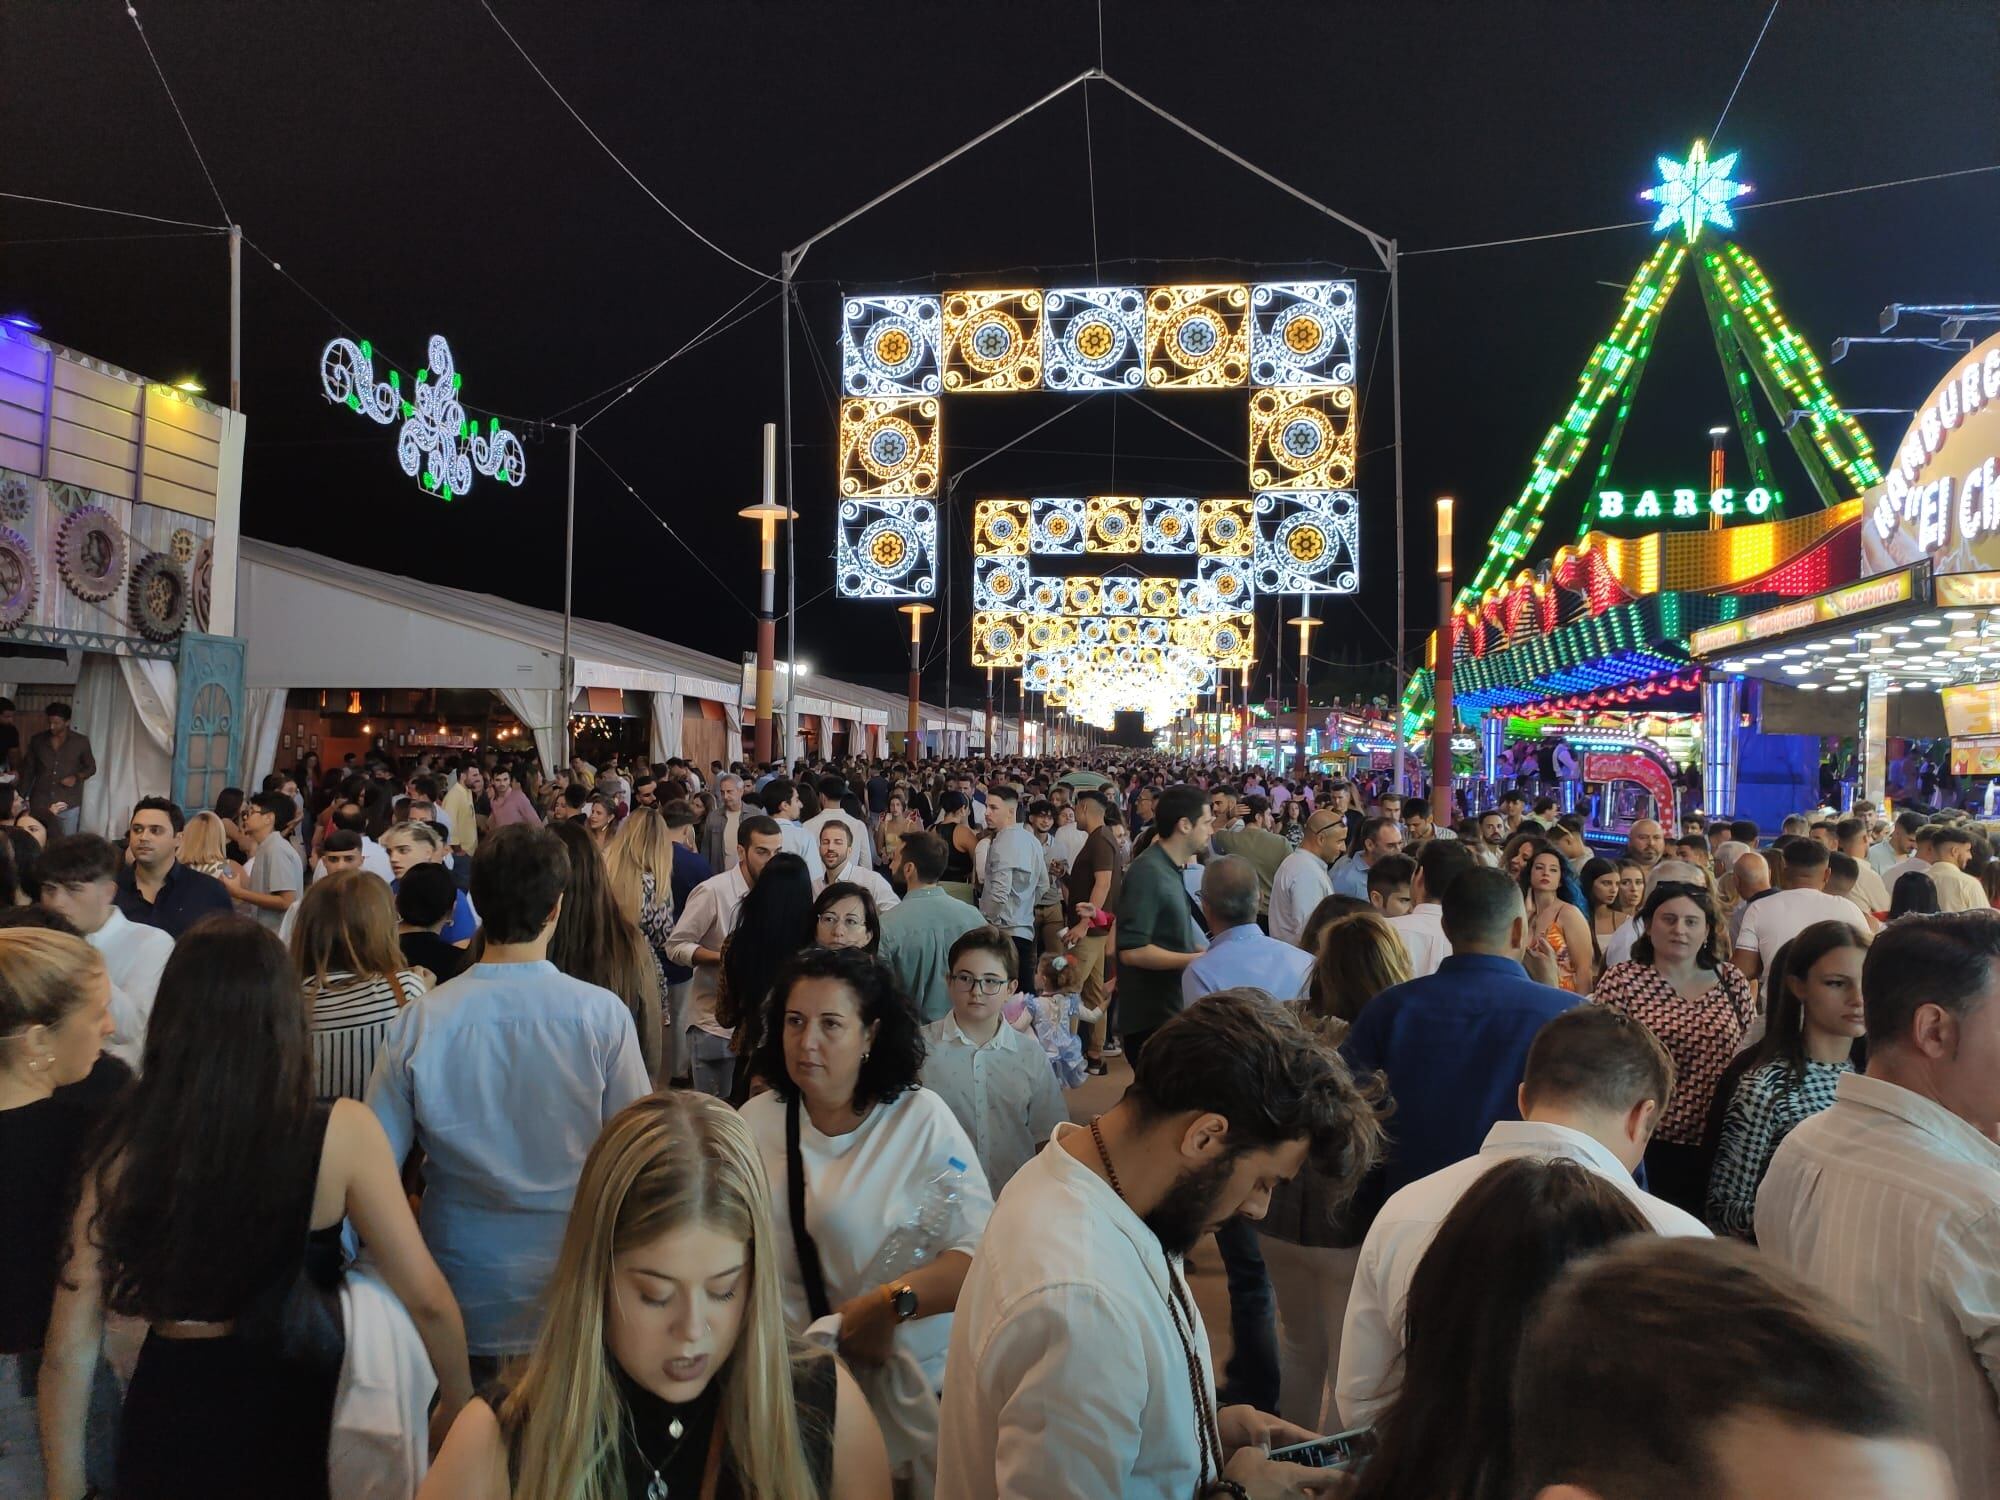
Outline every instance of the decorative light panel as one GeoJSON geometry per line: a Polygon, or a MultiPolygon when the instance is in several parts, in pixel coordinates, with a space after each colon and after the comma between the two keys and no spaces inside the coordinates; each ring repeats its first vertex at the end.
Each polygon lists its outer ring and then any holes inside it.
{"type": "Polygon", "coordinates": [[[1139,553],[1143,542],[1142,517],[1143,506],[1140,497],[1118,496],[1093,496],[1086,499],[1086,515],[1088,530],[1088,552],[1117,555],[1139,553]]]}
{"type": "Polygon", "coordinates": [[[1355,431],[1351,420],[1355,389],[1350,385],[1260,389],[1250,401],[1250,480],[1252,489],[1340,489],[1353,485],[1355,466],[1355,431]]]}
{"type": "Polygon", "coordinates": [[[1358,498],[1350,491],[1267,491],[1257,496],[1258,531],[1255,584],[1259,593],[1318,595],[1355,593],[1358,587],[1358,498]]]}
{"type": "Polygon", "coordinates": [[[1048,389],[1084,392],[1140,389],[1144,385],[1145,294],[1139,287],[1052,289],[1044,297],[1042,335],[1044,379],[1048,389]]]}
{"type": "Polygon", "coordinates": [[[376,382],[370,342],[336,338],[323,348],[321,367],[322,389],[327,401],[347,406],[382,425],[402,420],[397,439],[398,459],[405,473],[448,502],[469,492],[478,473],[518,487],[525,476],[525,455],[518,437],[492,417],[484,431],[471,421],[458,397],[462,382],[446,339],[434,334],[427,345],[428,365],[419,371],[410,394],[402,393],[400,372],[390,370],[386,381],[376,382]]]}
{"type": "Polygon", "coordinates": [[[1039,290],[957,291],[942,298],[944,349],[944,389],[951,393],[1020,391],[1038,388],[1041,383],[1042,349],[1041,323],[1043,295],[1039,290]]]}
{"type": "Polygon", "coordinates": [[[1352,282],[1257,284],[1252,294],[1250,383],[1255,386],[1351,385],[1355,378],[1355,288],[1352,282]]]}
{"type": "Polygon", "coordinates": [[[1252,503],[1248,498],[1212,498],[1201,500],[1199,508],[1199,554],[1204,557],[1248,557],[1253,555],[1255,538],[1252,503]]]}
{"type": "Polygon", "coordinates": [[[1086,548],[1088,519],[1086,502],[1077,498],[1037,498],[1031,502],[1033,520],[1031,550],[1038,555],[1082,555],[1086,548]]]}
{"type": "Polygon", "coordinates": [[[1245,385],[1248,373],[1248,339],[1247,316],[1250,293],[1245,285],[1192,285],[1153,288],[1146,303],[1147,359],[1146,381],[1153,388],[1230,388],[1245,385]]]}
{"type": "Polygon", "coordinates": [[[936,397],[848,399],[842,404],[840,422],[840,485],[842,498],[934,498],[939,480],[939,401],[936,397]]]}
{"type": "Polygon", "coordinates": [[[941,316],[939,299],[933,295],[858,297],[845,300],[843,307],[842,354],[843,389],[849,396],[938,395],[942,386],[940,354],[941,316]]]}
{"type": "Polygon", "coordinates": [[[1191,554],[1195,551],[1199,522],[1198,501],[1191,497],[1147,498],[1143,505],[1144,551],[1156,554],[1191,554]]]}
{"type": "Polygon", "coordinates": [[[935,502],[924,500],[846,500],[841,503],[837,558],[838,585],[843,596],[876,599],[928,599],[935,593],[938,526],[935,502]]]}
{"type": "Polygon", "coordinates": [[[974,511],[973,543],[975,556],[1027,556],[1030,550],[1030,509],[1028,501],[1009,499],[985,499],[977,502],[974,511]]]}
{"type": "Polygon", "coordinates": [[[1030,584],[1027,559],[1023,556],[975,557],[973,580],[975,609],[1021,609],[1029,598],[1030,584]]]}
{"type": "MultiPolygon", "coordinates": [[[[1247,491],[1340,491],[1354,479],[1355,283],[1345,281],[1217,283],[1139,287],[956,289],[935,293],[860,295],[843,298],[839,482],[843,501],[935,498],[943,464],[939,397],[971,393],[1253,389],[1247,491]]],[[[1251,500],[1198,501],[1192,497],[983,501],[975,510],[974,550],[976,557],[1140,553],[1253,558],[1258,544],[1251,500]]],[[[1057,610],[1063,606],[1059,579],[1036,602],[1028,575],[1020,573],[1021,592],[1007,599],[988,592],[979,607],[1057,610]]],[[[1139,609],[1166,619],[1163,598],[1139,609]]],[[[842,594],[865,575],[842,571],[842,594]]],[[[1183,593],[1172,613],[1183,613],[1195,603],[1183,593]]]]}
{"type": "Polygon", "coordinates": [[[975,611],[972,622],[973,662],[974,667],[1017,668],[1024,662],[1027,648],[1027,618],[1018,611],[975,611]]]}

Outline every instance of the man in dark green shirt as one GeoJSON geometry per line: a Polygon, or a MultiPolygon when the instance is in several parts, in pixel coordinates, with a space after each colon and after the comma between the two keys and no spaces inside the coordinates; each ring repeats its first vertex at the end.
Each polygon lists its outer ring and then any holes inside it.
{"type": "Polygon", "coordinates": [[[1126,1058],[1135,1067],[1150,1034],[1182,1009],[1181,973],[1205,947],[1195,924],[1183,872],[1209,843],[1214,819],[1201,789],[1179,784],[1159,793],[1154,814],[1156,837],[1126,868],[1116,914],[1115,938],[1119,964],[1118,1023],[1126,1058]]]}

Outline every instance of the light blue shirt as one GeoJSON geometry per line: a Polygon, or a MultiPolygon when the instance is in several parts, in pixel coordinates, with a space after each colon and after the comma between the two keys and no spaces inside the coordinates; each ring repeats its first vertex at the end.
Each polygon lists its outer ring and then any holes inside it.
{"type": "Polygon", "coordinates": [[[925,1022],[934,1021],[950,1014],[951,1004],[948,986],[949,950],[958,937],[985,924],[984,916],[974,907],[934,885],[911,888],[902,901],[880,916],[881,933],[878,954],[919,1008],[925,1022]]]}
{"type": "Polygon", "coordinates": [[[1332,868],[1331,881],[1334,893],[1361,900],[1368,900],[1367,879],[1369,866],[1359,854],[1345,856],[1332,868]]]}
{"type": "Polygon", "coordinates": [[[1041,845],[1030,829],[1017,823],[996,833],[987,855],[985,882],[979,898],[979,910],[992,925],[1017,938],[1031,938],[1034,933],[1034,916],[1037,899],[1046,878],[1046,860],[1041,845]]]}
{"type": "Polygon", "coordinates": [[[544,962],[476,965],[405,1007],[382,1042],[366,1098],[383,1125],[398,1164],[418,1145],[428,1156],[421,1220],[424,1236],[461,1309],[471,1353],[515,1354],[531,1347],[584,1159],[606,1120],[651,1090],[631,1014],[612,992],[567,976],[544,962]]]}
{"type": "Polygon", "coordinates": [[[1183,971],[1183,997],[1189,1004],[1219,990],[1254,986],[1280,1000],[1302,998],[1314,961],[1313,956],[1294,946],[1265,935],[1254,923],[1225,929],[1213,937],[1207,950],[1183,971]]]}

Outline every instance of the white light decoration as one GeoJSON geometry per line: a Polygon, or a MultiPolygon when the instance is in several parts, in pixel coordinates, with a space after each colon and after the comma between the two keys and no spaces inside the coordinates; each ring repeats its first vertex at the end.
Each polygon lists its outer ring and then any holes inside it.
{"type": "Polygon", "coordinates": [[[1357,496],[1347,491],[1266,491],[1257,496],[1258,539],[1255,557],[1257,590],[1261,593],[1316,595],[1343,595],[1357,592],[1359,540],[1357,496]]]}
{"type": "Polygon", "coordinates": [[[1044,382],[1049,389],[1082,392],[1138,389],[1144,384],[1145,293],[1137,287],[1053,289],[1044,296],[1043,346],[1044,382]]]}
{"type": "Polygon", "coordinates": [[[1349,385],[1355,377],[1356,286],[1352,281],[1260,284],[1252,290],[1251,381],[1252,386],[1349,385]]]}
{"type": "Polygon", "coordinates": [[[974,561],[974,608],[981,610],[1017,610],[1026,607],[1029,593],[1028,560],[1020,555],[976,557],[974,561]]]}
{"type": "Polygon", "coordinates": [[[1081,498],[1037,498],[1031,501],[1032,520],[1029,549],[1034,555],[1082,555],[1086,547],[1087,505],[1081,498]]]}
{"type": "Polygon", "coordinates": [[[842,338],[842,378],[844,391],[851,396],[937,395],[940,391],[941,309],[937,296],[862,296],[844,300],[842,338]]]}
{"type": "Polygon", "coordinates": [[[1143,504],[1143,552],[1159,555],[1187,555],[1195,553],[1199,522],[1199,502],[1193,497],[1146,498],[1143,504]]]}
{"type": "Polygon", "coordinates": [[[877,599],[927,599],[935,595],[938,524],[935,503],[927,500],[846,500],[841,503],[837,558],[838,585],[842,597],[877,599]]]}
{"type": "Polygon", "coordinates": [[[484,432],[470,421],[457,395],[462,384],[446,339],[433,335],[428,343],[428,366],[420,371],[408,397],[402,392],[399,373],[391,369],[385,382],[376,382],[370,342],[335,338],[322,350],[322,392],[330,402],[347,406],[383,426],[402,418],[396,449],[404,472],[448,502],[469,492],[477,473],[519,487],[525,476],[525,455],[518,437],[493,417],[484,432]]]}

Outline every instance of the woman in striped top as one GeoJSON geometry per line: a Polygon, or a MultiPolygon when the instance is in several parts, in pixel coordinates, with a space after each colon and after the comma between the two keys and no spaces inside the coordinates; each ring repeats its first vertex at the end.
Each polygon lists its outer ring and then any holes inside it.
{"type": "Polygon", "coordinates": [[[422,975],[405,967],[396,936],[396,911],[388,888],[378,877],[361,870],[338,871],[313,882],[306,892],[292,941],[292,953],[309,1011],[318,1096],[363,1099],[381,1040],[403,1006],[423,993],[427,987],[422,975]]]}

